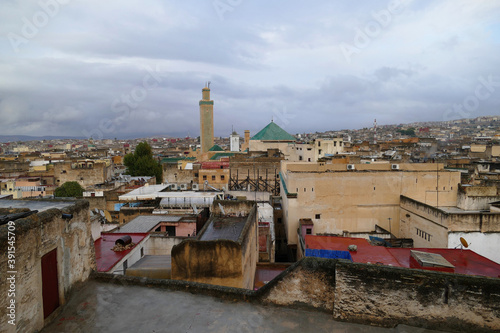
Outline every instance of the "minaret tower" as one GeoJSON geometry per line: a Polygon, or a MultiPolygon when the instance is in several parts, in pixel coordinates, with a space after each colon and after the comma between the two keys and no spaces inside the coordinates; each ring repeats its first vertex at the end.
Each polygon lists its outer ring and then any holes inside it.
{"type": "Polygon", "coordinates": [[[202,90],[202,99],[199,103],[200,109],[200,133],[201,149],[201,153],[206,153],[214,144],[214,130],[213,107],[214,101],[210,99],[210,82],[209,81],[202,90]]]}
{"type": "Polygon", "coordinates": [[[377,144],[377,122],[375,118],[374,123],[374,144],[377,144]]]}

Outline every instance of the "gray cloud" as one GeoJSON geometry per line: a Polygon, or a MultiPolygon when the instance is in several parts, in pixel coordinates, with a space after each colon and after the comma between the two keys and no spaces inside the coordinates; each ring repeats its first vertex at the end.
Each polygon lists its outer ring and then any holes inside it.
{"type": "MultiPolygon", "coordinates": [[[[229,135],[232,125],[240,133],[249,128],[254,134],[273,119],[291,133],[370,127],[375,117],[380,125],[410,121],[443,120],[450,115],[448,109],[474,93],[480,77],[492,76],[500,83],[499,65],[500,5],[495,2],[472,2],[463,0],[421,1],[409,2],[369,37],[368,45],[356,45],[356,36],[389,10],[389,1],[331,2],[308,3],[300,1],[274,2],[244,1],[220,15],[210,2],[139,1],[42,0],[38,2],[5,1],[1,6],[0,47],[0,134],[57,135],[124,137],[159,135],[168,136],[199,135],[198,104],[204,82],[212,81],[212,97],[215,102],[215,135],[229,135]],[[357,51],[348,63],[340,47],[342,43],[356,47],[357,51]],[[47,23],[36,27],[37,20],[43,19],[43,13],[47,15],[47,23]],[[39,3],[52,4],[52,16],[39,3]],[[29,23],[35,25],[35,32],[26,37],[29,23]]],[[[470,113],[470,117],[499,113],[500,90],[500,85],[470,113]]]]}

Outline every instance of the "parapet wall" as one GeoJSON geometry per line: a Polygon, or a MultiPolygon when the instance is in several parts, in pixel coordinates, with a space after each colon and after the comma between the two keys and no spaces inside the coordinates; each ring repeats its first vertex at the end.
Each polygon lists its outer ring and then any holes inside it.
{"type": "Polygon", "coordinates": [[[487,332],[500,329],[500,279],[433,272],[420,270],[352,263],[338,261],[336,268],[335,300],[333,314],[335,319],[345,321],[372,325],[389,326],[394,326],[401,323],[414,326],[437,330],[468,332],[487,332]]]}

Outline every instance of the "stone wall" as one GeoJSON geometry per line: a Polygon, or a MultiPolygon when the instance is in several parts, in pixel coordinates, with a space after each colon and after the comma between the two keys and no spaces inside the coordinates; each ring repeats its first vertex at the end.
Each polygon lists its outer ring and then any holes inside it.
{"type": "Polygon", "coordinates": [[[333,260],[320,259],[314,258],[308,258],[298,262],[286,270],[276,278],[260,289],[261,299],[264,303],[286,306],[296,306],[304,308],[312,308],[324,311],[332,312],[335,298],[335,267],[337,262],[333,260]]]}
{"type": "MultiPolygon", "coordinates": [[[[59,292],[59,302],[61,306],[66,303],[70,293],[76,284],[86,281],[95,265],[95,258],[88,207],[88,201],[76,201],[76,203],[62,211],[58,209],[50,209],[24,219],[15,220],[16,231],[15,253],[16,257],[16,327],[7,323],[8,318],[4,313],[8,300],[7,296],[8,285],[3,273],[10,270],[7,266],[8,231],[6,225],[0,226],[0,250],[2,254],[0,261],[0,269],[2,276],[0,283],[0,292],[3,296],[0,300],[1,315],[0,320],[0,326],[4,332],[31,332],[41,330],[44,326],[42,288],[41,257],[57,248],[57,260],[59,292]],[[62,212],[74,215],[71,219],[62,219],[62,212]]],[[[57,310],[47,319],[49,320],[59,311],[57,310]]]]}
{"type": "Polygon", "coordinates": [[[398,324],[403,324],[437,330],[468,332],[486,332],[500,329],[500,280],[496,279],[400,268],[393,267],[351,263],[339,261],[336,266],[335,299],[333,314],[335,319],[344,321],[383,326],[394,326],[398,324]]]}

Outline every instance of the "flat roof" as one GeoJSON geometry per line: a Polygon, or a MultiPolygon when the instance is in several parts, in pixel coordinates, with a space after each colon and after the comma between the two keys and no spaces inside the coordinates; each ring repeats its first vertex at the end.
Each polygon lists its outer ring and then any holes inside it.
{"type": "Polygon", "coordinates": [[[115,245],[115,241],[124,235],[128,235],[132,238],[132,242],[136,244],[140,243],[148,234],[146,233],[102,233],[100,238],[94,242],[95,252],[96,259],[97,271],[102,272],[106,272],[113,268],[116,264],[135,248],[119,252],[116,252],[111,250],[115,245]]]}
{"type": "Polygon", "coordinates": [[[146,255],[143,257],[133,265],[128,268],[131,269],[142,269],[146,270],[163,269],[171,269],[171,255],[146,255]]]}
{"type": "Polygon", "coordinates": [[[317,249],[339,251],[347,251],[351,255],[353,262],[378,264],[391,265],[396,267],[400,266],[399,262],[389,253],[385,247],[371,245],[366,239],[361,238],[326,236],[306,235],[305,240],[306,249],[317,249]],[[349,245],[357,245],[357,251],[348,251],[348,248],[349,245]]]}
{"type": "Polygon", "coordinates": [[[449,249],[443,248],[389,248],[371,245],[366,239],[358,238],[331,236],[306,235],[305,238],[306,249],[318,249],[338,251],[348,251],[347,247],[350,245],[357,245],[357,251],[349,251],[353,262],[379,264],[389,265],[399,267],[433,270],[450,272],[450,268],[430,267],[420,267],[411,262],[411,251],[418,251],[439,254],[450,263],[454,266],[454,273],[461,274],[474,275],[500,278],[500,265],[478,254],[471,250],[449,249]]]}
{"type": "Polygon", "coordinates": [[[388,252],[397,259],[401,267],[413,268],[410,259],[410,250],[439,254],[450,263],[454,266],[454,272],[460,274],[484,276],[499,278],[500,276],[500,265],[482,256],[471,250],[465,249],[450,249],[409,248],[387,248],[388,252]]]}
{"type": "Polygon", "coordinates": [[[168,187],[170,185],[165,184],[166,185],[162,184],[158,185],[153,185],[143,186],[132,191],[126,194],[119,196],[119,200],[128,200],[149,199],[153,199],[157,197],[157,193],[160,192],[168,187]]]}
{"type": "Polygon", "coordinates": [[[206,192],[192,191],[172,191],[162,192],[166,189],[173,184],[162,184],[160,185],[153,185],[143,186],[139,188],[135,189],[128,193],[119,196],[119,200],[152,200],[158,198],[200,198],[207,197],[212,198],[216,196],[217,194],[221,194],[223,192],[212,192],[204,191],[206,192]]]}
{"type": "Polygon", "coordinates": [[[176,222],[180,221],[183,216],[175,215],[154,215],[148,216],[142,215],[135,218],[126,224],[115,229],[114,233],[148,233],[157,225],[162,222],[176,222]]]}
{"type": "MultiPolygon", "coordinates": [[[[278,332],[311,332],[380,333],[400,331],[411,333],[424,332],[421,328],[403,326],[398,329],[378,327],[335,321],[332,314],[319,311],[311,311],[245,302],[226,301],[212,297],[188,292],[175,291],[141,286],[106,283],[90,280],[79,289],[64,306],[60,314],[42,330],[45,333],[82,332],[278,332]]],[[[424,330],[429,333],[438,331],[424,330]]]]}
{"type": "Polygon", "coordinates": [[[0,201],[0,208],[27,208],[31,210],[38,210],[39,212],[54,208],[60,209],[74,205],[76,201],[60,201],[46,200],[48,199],[42,200],[14,200],[4,199],[0,201]]]}
{"type": "Polygon", "coordinates": [[[212,219],[206,229],[203,233],[200,238],[201,241],[209,241],[213,240],[222,239],[231,240],[237,242],[241,234],[247,221],[248,216],[242,217],[224,216],[222,217],[216,217],[212,219]]]}

